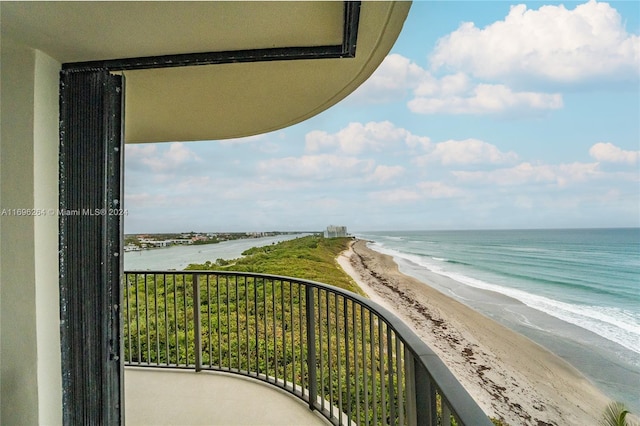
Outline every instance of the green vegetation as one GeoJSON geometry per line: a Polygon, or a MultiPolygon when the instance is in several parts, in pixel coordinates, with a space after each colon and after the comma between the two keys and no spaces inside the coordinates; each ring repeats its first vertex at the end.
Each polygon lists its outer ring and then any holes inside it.
{"type": "Polygon", "coordinates": [[[308,236],[265,246],[252,248],[242,253],[244,257],[230,261],[219,259],[214,263],[208,262],[201,264],[191,264],[185,269],[190,270],[210,270],[250,272],[285,276],[321,282],[345,289],[359,294],[363,294],[361,290],[353,281],[337,264],[335,260],[340,253],[348,248],[351,238],[336,238],[326,239],[321,236],[308,236]]]}
{"type": "Polygon", "coordinates": [[[626,417],[630,413],[622,403],[618,402],[611,402],[606,408],[602,418],[601,425],[606,426],[631,426],[632,424],[628,421],[626,417]]]}
{"type": "Polygon", "coordinates": [[[141,246],[141,244],[137,236],[135,235],[126,235],[124,239],[124,245],[130,245],[128,244],[139,246],[141,246]]]}
{"type": "MultiPolygon", "coordinates": [[[[289,234],[292,232],[280,232],[276,231],[256,233],[248,232],[202,233],[193,232],[179,233],[143,234],[124,234],[124,245],[134,245],[140,248],[144,248],[155,247],[152,241],[160,242],[170,240],[189,240],[189,244],[197,245],[214,244],[225,241],[243,239],[289,234]]],[[[183,244],[187,241],[181,241],[177,244],[183,244]]]]}

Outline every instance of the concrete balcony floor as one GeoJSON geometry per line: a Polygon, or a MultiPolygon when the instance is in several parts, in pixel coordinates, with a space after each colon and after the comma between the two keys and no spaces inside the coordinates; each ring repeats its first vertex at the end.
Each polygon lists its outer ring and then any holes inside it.
{"type": "Polygon", "coordinates": [[[191,370],[140,368],[129,367],[125,369],[125,421],[128,426],[151,425],[155,426],[164,425],[274,425],[282,426],[325,425],[330,424],[317,413],[311,411],[303,401],[271,385],[249,378],[245,378],[237,375],[205,371],[197,373],[191,370]]]}

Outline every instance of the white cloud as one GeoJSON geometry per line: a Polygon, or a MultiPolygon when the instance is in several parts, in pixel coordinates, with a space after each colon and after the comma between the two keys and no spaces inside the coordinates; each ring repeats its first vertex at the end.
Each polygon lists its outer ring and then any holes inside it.
{"type": "Polygon", "coordinates": [[[375,181],[382,183],[389,181],[396,177],[401,176],[405,172],[405,168],[401,166],[394,166],[378,165],[373,172],[369,179],[375,181]]]}
{"type": "Polygon", "coordinates": [[[143,193],[129,193],[125,194],[124,206],[125,208],[150,207],[156,206],[167,205],[168,197],[164,194],[150,194],[145,192],[143,193]]]}
{"type": "Polygon", "coordinates": [[[183,144],[184,143],[176,142],[171,144],[169,150],[164,154],[164,158],[168,160],[182,164],[192,159],[198,159],[197,155],[183,144]]]}
{"type": "Polygon", "coordinates": [[[320,151],[327,148],[333,148],[338,145],[338,143],[335,136],[330,134],[327,132],[319,130],[315,130],[308,133],[305,137],[305,145],[306,151],[311,152],[315,152],[320,151]]]}
{"type": "Polygon", "coordinates": [[[400,203],[410,203],[428,199],[435,199],[459,197],[465,194],[463,190],[446,184],[442,182],[434,181],[424,181],[416,184],[414,188],[398,188],[380,191],[375,191],[370,193],[370,197],[377,202],[389,204],[400,203]]]}
{"type": "Polygon", "coordinates": [[[438,79],[427,73],[415,90],[414,93],[417,97],[446,97],[466,92],[472,87],[472,83],[470,79],[465,73],[460,72],[455,74],[447,75],[438,80],[438,79]]]}
{"type": "Polygon", "coordinates": [[[464,23],[454,32],[440,39],[430,59],[434,69],[445,68],[464,71],[482,79],[507,78],[517,76],[531,76],[557,82],[576,82],[594,78],[629,79],[637,80],[640,69],[640,36],[627,33],[619,13],[608,4],[591,0],[570,10],[562,6],[543,6],[536,10],[529,9],[523,4],[512,7],[506,18],[480,29],[471,22],[464,23]]]}
{"type": "Polygon", "coordinates": [[[375,200],[375,201],[380,203],[391,204],[409,202],[413,202],[421,200],[423,197],[420,193],[414,190],[402,189],[392,189],[394,190],[376,191],[371,193],[369,197],[375,200]]]}
{"type": "Polygon", "coordinates": [[[442,182],[432,181],[425,181],[417,184],[417,186],[423,194],[428,198],[448,198],[457,197],[463,195],[464,193],[461,189],[448,185],[442,182]]]}
{"type": "Polygon", "coordinates": [[[299,179],[294,182],[297,187],[304,182],[311,182],[321,180],[342,180],[352,178],[365,182],[386,183],[400,176],[405,173],[405,168],[401,166],[375,165],[375,161],[371,159],[360,159],[355,157],[326,154],[308,155],[298,157],[288,157],[263,161],[258,164],[258,172],[263,179],[269,180],[277,176],[283,176],[287,179],[299,179]]]}
{"type": "Polygon", "coordinates": [[[215,184],[212,178],[208,176],[185,176],[168,183],[172,190],[183,194],[192,193],[213,192],[212,189],[215,188],[215,184]]]}
{"type": "MultiPolygon", "coordinates": [[[[449,114],[519,114],[530,111],[537,112],[561,108],[563,104],[562,95],[555,93],[545,93],[526,91],[515,91],[502,84],[489,84],[472,81],[466,73],[462,72],[437,77],[408,59],[398,54],[393,54],[388,56],[380,67],[364,85],[362,90],[370,101],[379,102],[405,97],[411,90],[414,98],[406,104],[412,112],[422,114],[444,113],[449,114]]],[[[328,143],[321,137],[327,135],[316,135],[317,141],[308,142],[311,149],[323,142],[328,143]]]]}
{"type": "Polygon", "coordinates": [[[326,212],[334,212],[337,210],[339,211],[344,205],[344,200],[338,198],[325,197],[321,198],[315,198],[307,201],[307,204],[315,210],[326,212]]]}
{"type": "Polygon", "coordinates": [[[604,143],[600,142],[595,144],[590,148],[589,153],[591,157],[600,162],[623,163],[632,165],[638,163],[640,156],[640,151],[632,151],[624,150],[610,143],[604,143]]]}
{"type": "Polygon", "coordinates": [[[352,99],[362,100],[374,103],[379,103],[391,101],[395,99],[402,98],[408,94],[410,90],[414,89],[426,79],[430,78],[430,73],[409,59],[398,54],[390,54],[383,61],[370,78],[359,88],[351,95],[352,99]]]}
{"type": "Polygon", "coordinates": [[[444,165],[461,164],[496,164],[511,163],[517,161],[518,157],[516,153],[512,152],[505,153],[501,151],[494,145],[475,139],[467,139],[462,141],[450,140],[436,144],[432,150],[427,154],[416,158],[414,162],[419,165],[423,166],[431,162],[438,162],[444,165]]]}
{"type": "Polygon", "coordinates": [[[156,144],[142,145],[126,145],[126,159],[138,162],[148,167],[155,172],[163,172],[177,169],[189,163],[203,161],[195,153],[181,142],[175,142],[170,144],[168,149],[160,154],[156,144]]]}
{"type": "Polygon", "coordinates": [[[137,159],[146,158],[156,154],[157,150],[157,144],[152,144],[126,144],[125,147],[127,159],[137,159]]]}
{"type": "Polygon", "coordinates": [[[363,160],[352,157],[324,154],[319,155],[307,155],[299,157],[289,157],[267,160],[263,161],[258,164],[258,171],[263,174],[276,174],[308,179],[335,179],[349,177],[360,177],[364,174],[370,173],[374,168],[374,160],[363,160]]]}
{"type": "Polygon", "coordinates": [[[371,122],[364,124],[357,122],[352,122],[348,126],[333,134],[317,130],[308,133],[305,138],[307,152],[315,152],[330,149],[336,149],[340,152],[350,155],[354,155],[367,151],[374,151],[389,150],[394,146],[405,144],[413,146],[430,144],[429,138],[415,135],[405,129],[397,127],[389,121],[371,122]]]}
{"type": "Polygon", "coordinates": [[[294,191],[306,191],[312,184],[312,180],[300,179],[281,178],[270,176],[247,176],[245,180],[231,179],[227,179],[216,182],[215,191],[215,197],[225,199],[248,200],[261,198],[272,198],[277,194],[288,193],[294,191]]]}
{"type": "Polygon", "coordinates": [[[463,85],[445,87],[446,92],[442,92],[440,97],[429,97],[419,96],[408,102],[408,107],[413,112],[423,114],[447,113],[454,114],[491,114],[500,113],[514,114],[529,111],[541,111],[561,108],[563,104],[562,96],[558,94],[550,94],[534,92],[515,92],[505,85],[485,84],[479,84],[467,93],[457,93],[452,90],[464,89],[463,85]]]}
{"type": "Polygon", "coordinates": [[[598,163],[576,163],[553,165],[532,165],[531,163],[525,162],[513,167],[494,170],[492,171],[455,171],[451,173],[461,181],[478,184],[494,184],[500,186],[506,186],[523,185],[533,183],[554,184],[560,187],[566,186],[571,183],[587,181],[591,179],[603,176],[603,174],[598,167],[598,163]]]}

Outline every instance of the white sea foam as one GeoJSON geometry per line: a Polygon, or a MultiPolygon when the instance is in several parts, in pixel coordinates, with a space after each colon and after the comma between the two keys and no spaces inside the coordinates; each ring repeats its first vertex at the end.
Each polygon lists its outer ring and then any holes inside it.
{"type": "Polygon", "coordinates": [[[518,318],[521,323],[530,328],[532,328],[541,331],[547,331],[543,328],[538,326],[530,321],[528,317],[522,314],[512,310],[508,309],[505,310],[518,318]]]}
{"type": "Polygon", "coordinates": [[[497,285],[456,272],[445,269],[445,263],[436,258],[414,255],[387,248],[382,245],[374,243],[371,248],[394,257],[405,259],[438,274],[451,278],[458,282],[476,288],[496,292],[515,299],[532,308],[597,334],[630,350],[640,354],[640,317],[632,312],[619,308],[590,305],[581,305],[564,302],[533,294],[517,289],[497,285]]]}

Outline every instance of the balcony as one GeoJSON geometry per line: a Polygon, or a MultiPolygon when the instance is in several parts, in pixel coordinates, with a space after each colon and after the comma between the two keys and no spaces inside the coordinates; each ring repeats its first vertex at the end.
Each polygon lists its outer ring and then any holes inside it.
{"type": "Polygon", "coordinates": [[[124,351],[126,370],[127,421],[132,424],[154,423],[152,415],[168,421],[170,415],[184,423],[232,424],[223,419],[231,419],[244,424],[268,424],[267,415],[275,415],[274,424],[288,424],[421,425],[491,425],[490,421],[441,361],[408,327],[388,311],[365,298],[329,285],[286,277],[248,273],[208,271],[142,271],[125,273],[124,326],[124,351]],[[256,423],[250,417],[258,414],[256,423]]]}
{"type": "Polygon", "coordinates": [[[125,372],[125,417],[127,426],[151,425],[155,426],[196,425],[207,425],[280,426],[285,425],[308,426],[325,426],[331,424],[315,411],[309,410],[302,400],[290,397],[288,393],[266,383],[245,377],[212,371],[202,371],[197,373],[193,370],[126,367],[125,372]]]}

